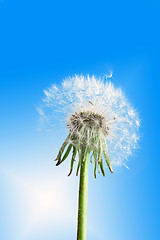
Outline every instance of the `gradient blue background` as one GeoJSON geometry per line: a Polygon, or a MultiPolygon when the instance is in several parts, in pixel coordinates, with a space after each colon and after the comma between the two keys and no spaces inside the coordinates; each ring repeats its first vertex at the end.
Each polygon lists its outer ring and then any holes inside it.
{"type": "Polygon", "coordinates": [[[140,114],[141,122],[141,135],[140,148],[133,155],[128,163],[130,170],[124,167],[116,168],[112,176],[108,171],[105,179],[100,174],[97,179],[93,179],[93,166],[90,164],[89,181],[88,214],[88,225],[87,240],[156,240],[160,239],[160,227],[159,222],[160,206],[159,147],[159,126],[160,120],[159,111],[160,99],[159,72],[160,66],[159,62],[160,50],[159,46],[160,38],[159,28],[160,24],[160,2],[155,0],[135,1],[67,1],[40,1],[34,0],[22,1],[0,0],[0,130],[0,240],[49,240],[76,239],[76,229],[78,180],[75,176],[75,172],[71,177],[67,178],[70,161],[67,161],[57,169],[52,161],[67,133],[61,129],[39,131],[39,117],[36,109],[41,103],[44,89],[70,75],[83,73],[102,75],[113,70],[113,82],[121,86],[140,114]]]}

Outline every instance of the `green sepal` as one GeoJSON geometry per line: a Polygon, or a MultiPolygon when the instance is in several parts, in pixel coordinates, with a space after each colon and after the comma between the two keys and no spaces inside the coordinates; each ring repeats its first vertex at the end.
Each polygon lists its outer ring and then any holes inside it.
{"type": "Polygon", "coordinates": [[[108,152],[107,146],[105,141],[103,138],[103,154],[109,169],[112,174],[113,172],[113,171],[110,158],[108,152]]]}
{"type": "Polygon", "coordinates": [[[100,167],[101,171],[103,176],[105,176],[105,174],[103,166],[102,153],[102,146],[101,141],[99,141],[99,145],[98,158],[98,167],[100,167]]]}
{"type": "Polygon", "coordinates": [[[99,164],[101,171],[103,175],[104,177],[105,175],[105,174],[103,166],[103,161],[102,158],[99,164]]]}
{"type": "Polygon", "coordinates": [[[68,175],[69,176],[71,175],[73,168],[73,164],[74,166],[75,159],[77,152],[76,146],[75,148],[73,145],[73,153],[71,161],[70,171],[68,175]]]}
{"type": "Polygon", "coordinates": [[[92,155],[90,157],[90,162],[93,163],[92,158],[94,156],[93,152],[92,155]]]}
{"type": "Polygon", "coordinates": [[[69,145],[62,159],[63,160],[58,161],[56,165],[57,166],[63,162],[68,156],[71,150],[72,146],[72,144],[69,144],[69,145]]]}
{"type": "Polygon", "coordinates": [[[77,168],[76,172],[76,176],[78,176],[79,170],[81,163],[81,156],[80,158],[81,154],[79,148],[78,149],[78,155],[79,159],[77,168]]]}
{"type": "Polygon", "coordinates": [[[81,151],[79,153],[79,160],[77,168],[76,176],[78,176],[80,166],[82,165],[85,160],[86,156],[87,155],[89,151],[88,147],[81,147],[81,151]]]}
{"type": "Polygon", "coordinates": [[[93,151],[94,157],[94,176],[96,179],[96,175],[97,165],[97,152],[95,151],[93,151]]]}
{"type": "Polygon", "coordinates": [[[78,176],[79,170],[81,163],[79,158],[78,166],[77,167],[76,176],[78,176]]]}
{"type": "Polygon", "coordinates": [[[70,139],[70,134],[69,134],[66,139],[63,143],[60,149],[56,159],[54,160],[57,161],[58,161],[56,165],[58,164],[58,166],[60,161],[61,163],[61,157],[63,153],[65,148],[68,144],[70,139]]]}

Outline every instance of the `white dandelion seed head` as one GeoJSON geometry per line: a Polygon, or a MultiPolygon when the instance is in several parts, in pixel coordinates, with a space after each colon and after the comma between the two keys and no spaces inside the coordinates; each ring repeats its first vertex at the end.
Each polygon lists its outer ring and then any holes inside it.
{"type": "MultiPolygon", "coordinates": [[[[44,102],[46,106],[52,111],[51,120],[53,125],[65,116],[66,122],[72,137],[71,140],[72,144],[76,146],[81,143],[89,146],[91,149],[98,148],[99,140],[102,136],[105,138],[108,150],[112,163],[113,164],[120,165],[125,164],[125,162],[132,153],[133,149],[137,148],[137,143],[139,138],[138,131],[140,123],[137,112],[133,108],[127,100],[121,88],[117,88],[106,78],[92,76],[74,75],[76,76],[65,79],[60,87],[53,85],[49,89],[44,91],[45,95],[44,102]]],[[[45,114],[43,110],[43,115],[45,114]]]]}

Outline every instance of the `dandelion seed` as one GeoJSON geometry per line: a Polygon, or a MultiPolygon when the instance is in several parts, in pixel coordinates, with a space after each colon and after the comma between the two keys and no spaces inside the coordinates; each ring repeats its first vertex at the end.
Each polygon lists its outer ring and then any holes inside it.
{"type": "MultiPolygon", "coordinates": [[[[52,111],[52,115],[48,116],[46,113],[47,118],[51,117],[50,122],[55,125],[61,119],[57,119],[57,117],[63,119],[67,117],[66,125],[69,127],[69,137],[72,144],[77,150],[77,152],[80,151],[81,146],[85,144],[91,152],[94,151],[99,152],[98,146],[102,146],[102,156],[103,154],[103,146],[102,141],[106,141],[106,147],[113,165],[123,165],[131,154],[133,149],[137,147],[138,133],[140,122],[137,113],[128,102],[124,94],[120,88],[116,88],[111,82],[106,79],[80,75],[80,76],[75,75],[74,77],[65,79],[60,87],[53,85],[49,89],[44,91],[45,95],[44,102],[48,108],[52,111]],[[56,113],[59,113],[58,117],[56,113]]],[[[43,118],[45,115],[45,109],[39,113],[43,112],[43,118]]],[[[103,155],[102,160],[105,159],[103,155]]]]}

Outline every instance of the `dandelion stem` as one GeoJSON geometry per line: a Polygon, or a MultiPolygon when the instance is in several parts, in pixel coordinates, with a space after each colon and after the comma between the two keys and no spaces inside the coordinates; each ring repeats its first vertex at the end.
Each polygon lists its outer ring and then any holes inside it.
{"type": "Polygon", "coordinates": [[[86,154],[83,154],[84,149],[82,149],[81,156],[81,167],[80,174],[79,191],[79,198],[78,215],[78,223],[77,236],[77,240],[86,240],[86,236],[87,220],[87,205],[88,187],[88,174],[89,156],[89,151],[86,152],[86,154]]]}

